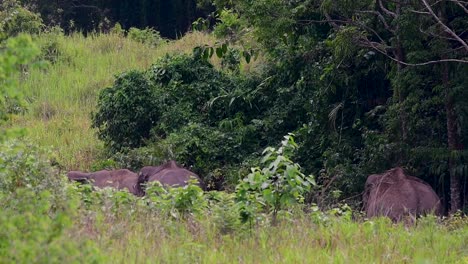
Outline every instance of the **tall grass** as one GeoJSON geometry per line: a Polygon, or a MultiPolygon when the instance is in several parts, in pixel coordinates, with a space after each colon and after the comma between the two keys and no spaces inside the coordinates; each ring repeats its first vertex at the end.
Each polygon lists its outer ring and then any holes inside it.
{"type": "MultiPolygon", "coordinates": [[[[205,44],[214,45],[215,39],[209,35],[197,32],[185,35],[181,40],[167,42],[157,47],[152,47],[131,40],[116,34],[98,34],[85,37],[81,34],[76,34],[56,38],[60,54],[57,62],[45,68],[33,68],[22,81],[20,88],[29,102],[29,110],[25,115],[18,117],[14,120],[14,126],[28,128],[28,136],[39,145],[51,147],[56,154],[57,161],[66,169],[89,169],[93,162],[102,152],[102,144],[97,139],[93,131],[90,127],[90,114],[95,108],[98,92],[102,89],[112,84],[115,75],[130,69],[146,69],[158,58],[169,53],[187,53],[192,51],[193,47],[205,44]]],[[[39,42],[47,42],[50,36],[44,35],[39,37],[39,42]]]]}
{"type": "Polygon", "coordinates": [[[209,216],[202,221],[176,221],[148,215],[144,218],[138,218],[132,221],[120,220],[112,220],[96,230],[89,238],[97,241],[97,247],[104,252],[110,263],[126,263],[130,261],[137,263],[466,263],[468,255],[468,226],[450,233],[445,226],[437,224],[434,219],[425,219],[418,226],[409,228],[402,225],[394,225],[387,219],[377,219],[371,222],[360,223],[337,218],[325,223],[316,223],[305,215],[296,220],[283,222],[276,226],[254,228],[251,232],[241,233],[222,234],[211,224],[209,216]]]}

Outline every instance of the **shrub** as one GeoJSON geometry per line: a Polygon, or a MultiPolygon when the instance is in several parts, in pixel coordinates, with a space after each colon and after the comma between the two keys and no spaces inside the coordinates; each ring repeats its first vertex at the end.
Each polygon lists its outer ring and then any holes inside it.
{"type": "MultiPolygon", "coordinates": [[[[155,47],[162,43],[164,41],[161,36],[159,32],[152,28],[139,29],[137,28],[131,27],[128,31],[127,37],[138,42],[146,44],[155,47]]],[[[120,29],[113,27],[115,28],[114,32],[122,32],[118,30],[120,29]]]]}
{"type": "Polygon", "coordinates": [[[250,221],[252,220],[256,210],[263,208],[272,214],[273,223],[276,223],[276,216],[283,210],[294,204],[304,202],[304,195],[316,184],[312,176],[305,176],[300,170],[300,166],[292,161],[289,157],[297,146],[293,138],[293,134],[288,134],[281,143],[281,147],[277,149],[270,147],[264,149],[262,163],[266,165],[262,168],[252,168],[251,173],[238,184],[236,188],[237,199],[244,205],[241,212],[244,221],[250,221]],[[253,206],[254,211],[248,207],[253,206]]]}
{"type": "Polygon", "coordinates": [[[76,262],[97,263],[102,262],[102,257],[100,253],[96,248],[93,242],[76,239],[70,239],[69,232],[72,226],[72,219],[77,218],[76,209],[77,201],[69,197],[58,211],[55,204],[53,195],[48,191],[35,192],[27,188],[19,188],[14,195],[10,194],[0,193],[0,208],[2,212],[0,215],[0,263],[72,263],[76,262]]]}
{"type": "Polygon", "coordinates": [[[124,36],[125,32],[125,31],[122,27],[120,23],[117,22],[110,30],[110,33],[113,34],[120,36],[124,36]]]}
{"type": "MultiPolygon", "coordinates": [[[[2,45],[0,42],[0,120],[0,124],[7,119],[8,115],[12,113],[15,107],[21,107],[23,102],[17,88],[18,84],[18,80],[17,76],[19,72],[19,68],[29,63],[39,54],[39,50],[32,40],[29,35],[21,35],[19,36],[10,38],[2,45]]],[[[0,127],[0,143],[4,138],[6,133],[3,128],[0,127]]]]}
{"type": "MultiPolygon", "coordinates": [[[[221,175],[215,171],[224,167],[231,163],[239,163],[246,157],[242,154],[248,153],[248,149],[243,149],[243,145],[237,141],[238,131],[226,132],[198,123],[190,123],[177,131],[170,134],[164,139],[157,142],[152,148],[157,151],[154,156],[161,156],[177,160],[190,165],[196,168],[198,174],[202,176],[209,189],[218,189],[222,188],[221,184],[225,179],[227,171],[222,171],[221,175]]],[[[232,175],[229,177],[230,183],[236,183],[238,179],[237,175],[232,175]]]]}
{"type": "Polygon", "coordinates": [[[72,240],[68,237],[72,227],[72,220],[78,216],[78,207],[80,203],[73,187],[67,184],[65,178],[56,169],[52,167],[48,159],[49,153],[40,149],[36,146],[18,141],[9,141],[0,144],[0,194],[0,263],[26,263],[33,262],[38,263],[87,262],[95,263],[101,259],[99,252],[95,250],[93,244],[78,240],[72,240]]]}
{"type": "Polygon", "coordinates": [[[221,234],[225,234],[230,233],[237,231],[242,230],[242,224],[241,220],[239,216],[240,208],[239,203],[236,202],[234,193],[230,193],[215,191],[213,191],[206,194],[209,206],[209,211],[211,218],[209,219],[216,228],[221,234]]]}
{"type": "Polygon", "coordinates": [[[151,209],[158,211],[164,215],[173,217],[177,219],[182,218],[186,218],[192,216],[202,216],[207,207],[207,202],[204,196],[203,190],[197,185],[195,181],[190,181],[188,186],[177,188],[164,188],[158,181],[152,182],[146,187],[146,198],[151,209]]]}
{"type": "Polygon", "coordinates": [[[20,188],[25,188],[30,189],[39,193],[46,190],[56,190],[58,191],[63,188],[63,177],[59,175],[57,170],[52,167],[47,159],[49,153],[46,152],[31,144],[18,141],[6,141],[0,145],[2,150],[0,153],[0,192],[13,193],[20,188]]]}
{"type": "Polygon", "coordinates": [[[137,147],[142,145],[144,139],[148,138],[152,127],[156,119],[156,112],[157,106],[152,87],[144,73],[137,71],[130,71],[116,77],[116,80],[113,86],[102,90],[99,95],[97,111],[92,115],[92,126],[98,129],[98,135],[100,139],[104,141],[109,148],[113,150],[119,150],[125,147],[137,147]]]}
{"type": "Polygon", "coordinates": [[[62,48],[60,42],[64,37],[64,31],[59,27],[53,27],[48,29],[39,36],[37,40],[38,44],[41,49],[41,58],[45,61],[52,63],[57,63],[60,59],[65,60],[70,60],[71,58],[64,53],[62,48]]]}
{"type": "Polygon", "coordinates": [[[232,72],[233,73],[239,74],[240,70],[241,55],[241,51],[238,49],[232,48],[230,47],[224,55],[221,60],[221,65],[224,69],[232,72]]]}
{"type": "Polygon", "coordinates": [[[5,38],[16,36],[21,33],[34,34],[39,34],[45,26],[44,25],[40,16],[30,11],[25,8],[20,6],[16,0],[5,0],[0,5],[0,39],[5,38]]]}
{"type": "Polygon", "coordinates": [[[234,38],[238,37],[239,33],[243,26],[238,14],[228,9],[224,9],[220,11],[218,19],[219,22],[215,25],[213,33],[214,33],[216,37],[221,38],[229,38],[234,40],[234,38]]]}

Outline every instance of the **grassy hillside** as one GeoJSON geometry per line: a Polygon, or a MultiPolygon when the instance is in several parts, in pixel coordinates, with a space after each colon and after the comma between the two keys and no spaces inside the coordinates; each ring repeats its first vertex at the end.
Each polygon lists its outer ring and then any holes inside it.
{"type": "MultiPolygon", "coordinates": [[[[61,36],[54,36],[60,52],[57,63],[52,64],[45,68],[38,68],[31,70],[21,83],[21,89],[29,102],[29,110],[25,115],[17,117],[13,124],[18,127],[28,128],[28,136],[39,145],[52,147],[59,163],[67,169],[88,169],[95,159],[101,152],[101,145],[90,126],[90,114],[95,107],[99,90],[112,84],[115,75],[130,69],[147,69],[157,58],[169,53],[190,53],[195,45],[214,44],[214,38],[208,35],[197,32],[188,34],[179,40],[165,43],[157,47],[151,47],[120,36],[116,34],[95,35],[86,38],[80,34],[65,37],[61,36]]],[[[51,41],[51,36],[45,35],[40,37],[39,42],[51,41]]]]}

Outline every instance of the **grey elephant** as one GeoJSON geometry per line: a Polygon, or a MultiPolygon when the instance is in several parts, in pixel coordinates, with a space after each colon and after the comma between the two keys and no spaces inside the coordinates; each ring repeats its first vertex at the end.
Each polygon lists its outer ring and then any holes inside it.
{"type": "Polygon", "coordinates": [[[146,166],[141,169],[138,178],[138,187],[140,188],[140,192],[144,193],[144,189],[143,185],[148,182],[159,181],[163,186],[170,187],[182,187],[188,185],[189,180],[193,179],[197,181],[200,188],[205,189],[204,185],[202,181],[198,175],[184,168],[179,166],[176,162],[171,160],[162,165],[158,166],[146,166]]]}
{"type": "Polygon", "coordinates": [[[401,221],[405,218],[413,219],[418,216],[430,213],[437,215],[442,215],[442,210],[441,203],[439,198],[430,185],[418,178],[408,175],[402,168],[398,167],[389,170],[381,174],[375,174],[368,176],[363,197],[363,206],[368,218],[379,216],[387,216],[395,222],[401,221]]]}
{"type": "Polygon", "coordinates": [[[129,192],[139,196],[141,195],[137,187],[138,179],[138,175],[130,170],[124,169],[120,169],[116,170],[103,170],[89,173],[85,172],[77,171],[71,171],[67,173],[68,179],[70,180],[82,182],[92,182],[94,186],[101,188],[108,187],[112,187],[120,190],[123,189],[127,189],[129,192]]]}

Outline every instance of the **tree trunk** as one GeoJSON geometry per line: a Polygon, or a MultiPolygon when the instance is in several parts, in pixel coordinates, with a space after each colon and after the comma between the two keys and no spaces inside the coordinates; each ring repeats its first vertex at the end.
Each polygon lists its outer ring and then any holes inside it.
{"type": "MultiPolygon", "coordinates": [[[[405,54],[400,35],[400,26],[397,24],[395,28],[396,40],[395,46],[394,55],[397,60],[397,76],[396,93],[394,96],[398,101],[399,107],[400,131],[400,136],[401,143],[405,144],[407,140],[407,115],[403,105],[406,97],[404,93],[404,89],[401,83],[401,75],[403,70],[405,66],[402,62],[406,61],[405,54]]],[[[401,14],[401,4],[398,0],[396,3],[396,11],[395,9],[396,18],[399,18],[401,14]]],[[[399,164],[405,163],[406,158],[405,151],[401,150],[399,164]]]]}
{"type": "MultiPolygon", "coordinates": [[[[461,209],[461,180],[460,176],[456,171],[457,160],[454,157],[453,153],[462,150],[461,141],[458,132],[457,116],[455,110],[455,105],[449,77],[449,66],[447,62],[442,63],[442,82],[445,94],[445,105],[447,125],[447,139],[449,155],[448,167],[450,178],[450,208],[449,213],[452,214],[461,209]]],[[[445,12],[446,2],[442,1],[440,4],[439,15],[440,19],[446,24],[446,14],[445,12]]],[[[441,28],[441,35],[448,37],[446,32],[441,28]]],[[[445,53],[442,53],[441,59],[447,59],[445,53]]]]}
{"type": "Polygon", "coordinates": [[[449,159],[450,189],[450,213],[452,214],[461,208],[461,181],[460,176],[455,170],[456,165],[456,161],[451,153],[461,150],[460,138],[457,132],[458,129],[457,124],[457,118],[454,105],[454,99],[450,88],[449,77],[449,71],[447,63],[442,64],[442,80],[445,92],[445,105],[447,124],[447,129],[448,151],[450,152],[449,159]]]}

